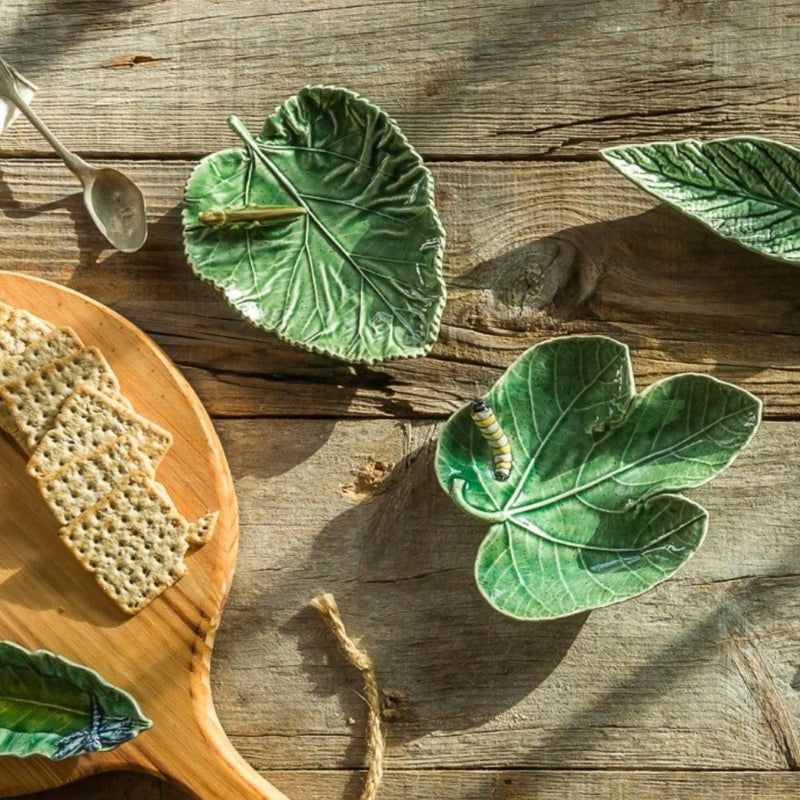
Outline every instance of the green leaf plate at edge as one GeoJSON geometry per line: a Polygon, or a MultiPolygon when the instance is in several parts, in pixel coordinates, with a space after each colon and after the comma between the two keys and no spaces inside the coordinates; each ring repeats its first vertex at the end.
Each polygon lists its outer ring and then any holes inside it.
{"type": "Polygon", "coordinates": [[[126,692],[110,684],[95,671],[45,650],[30,651],[10,641],[0,641],[0,754],[22,757],[41,755],[55,760],[92,751],[112,749],[151,727],[153,723],[145,717],[135,699],[126,692]],[[92,710],[94,702],[100,714],[99,740],[88,746],[85,735],[92,726],[92,710]]]}
{"type": "Polygon", "coordinates": [[[761,418],[761,401],[744,390],[706,375],[687,373],[658,381],[636,395],[628,347],[603,336],[569,336],[546,341],[526,351],[484,396],[511,443],[513,463],[508,481],[494,479],[492,451],[472,420],[469,405],[455,413],[445,424],[437,447],[436,466],[438,481],[462,510],[492,525],[478,552],[474,573],[480,590],[491,605],[504,614],[523,620],[552,619],[619,602],[647,591],[676,572],[700,546],[707,528],[707,511],[676,492],[704,484],[730,464],[755,433],[761,418]]]}
{"type": "Polygon", "coordinates": [[[185,252],[194,272],[220,289],[230,304],[250,321],[303,348],[353,362],[369,363],[427,354],[437,337],[446,295],[442,267],[445,234],[434,205],[433,177],[394,121],[379,108],[354,93],[334,86],[306,87],[275,110],[254,138],[235,117],[228,120],[246,147],[221,151],[203,158],[187,181],[183,217],[185,252]],[[203,227],[197,220],[202,211],[253,205],[305,206],[307,214],[276,224],[234,228],[203,227]]]}
{"type": "Polygon", "coordinates": [[[791,263],[800,263],[800,150],[766,138],[742,136],[708,141],[685,140],[613,147],[599,151],[606,161],[642,189],[700,222],[722,237],[736,242],[748,249],[771,258],[791,263]]]}

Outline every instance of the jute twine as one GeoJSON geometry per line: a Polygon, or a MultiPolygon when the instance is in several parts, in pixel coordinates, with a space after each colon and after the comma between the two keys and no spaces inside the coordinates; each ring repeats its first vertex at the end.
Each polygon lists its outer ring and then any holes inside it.
{"type": "Polygon", "coordinates": [[[379,691],[373,662],[369,655],[348,635],[335,600],[332,594],[325,593],[313,599],[310,603],[319,613],[325,623],[334,634],[342,650],[352,665],[361,671],[364,682],[365,697],[368,705],[367,742],[367,754],[368,770],[360,800],[375,800],[383,775],[383,762],[385,742],[381,724],[379,691]]]}

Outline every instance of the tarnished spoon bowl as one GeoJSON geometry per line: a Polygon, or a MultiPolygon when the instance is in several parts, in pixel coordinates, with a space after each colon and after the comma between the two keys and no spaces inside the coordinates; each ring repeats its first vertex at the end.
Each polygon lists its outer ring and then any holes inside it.
{"type": "Polygon", "coordinates": [[[138,250],[144,243],[147,236],[146,209],[143,194],[135,184],[120,171],[109,168],[92,168],[83,175],[78,175],[84,187],[84,202],[89,213],[100,232],[121,252],[132,252],[138,250]]]}

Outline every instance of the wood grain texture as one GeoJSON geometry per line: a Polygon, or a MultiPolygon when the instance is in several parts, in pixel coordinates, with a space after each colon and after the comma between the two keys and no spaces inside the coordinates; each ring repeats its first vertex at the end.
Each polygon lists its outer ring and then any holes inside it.
{"type": "Polygon", "coordinates": [[[782,770],[790,767],[792,724],[799,710],[795,637],[799,576],[785,571],[798,557],[794,535],[800,504],[795,465],[785,458],[794,436],[793,423],[768,423],[730,471],[693,496],[708,506],[712,522],[707,543],[678,577],[634,601],[557,623],[527,626],[499,616],[486,606],[472,585],[471,568],[483,526],[458,512],[433,481],[430,464],[436,425],[372,421],[362,422],[227,420],[219,424],[242,504],[242,547],[239,569],[217,644],[212,676],[222,722],[243,754],[261,770],[357,767],[363,754],[360,721],[364,712],[356,678],[334,650],[316,616],[303,607],[322,588],[334,589],[355,635],[363,635],[379,666],[389,738],[389,762],[396,770],[428,769],[444,763],[457,767],[677,768],[782,770]]]}
{"type": "MultiPolygon", "coordinates": [[[[386,108],[425,156],[571,157],[593,155],[598,148],[624,140],[762,133],[796,142],[800,120],[796,92],[800,70],[794,57],[800,22],[793,0],[742,2],[687,0],[589,0],[577,4],[555,0],[287,0],[198,3],[180,0],[158,2],[73,0],[67,14],[55,0],[7,0],[3,7],[4,56],[43,88],[35,103],[69,144],[87,153],[202,154],[233,143],[224,118],[234,112],[256,127],[274,107],[305,84],[324,82],[348,86],[386,108]]],[[[2,138],[2,152],[47,153],[47,146],[24,123],[2,138]]]]}
{"type": "MultiPolygon", "coordinates": [[[[797,646],[797,570],[800,271],[742,251],[649,199],[597,160],[597,148],[624,142],[753,133],[798,144],[798,9],[791,0],[585,0],[327,0],[153,1],[6,0],[0,16],[4,56],[42,86],[34,105],[70,146],[106,158],[141,182],[150,205],[150,239],[142,252],[128,257],[108,250],[88,221],[75,185],[23,119],[0,139],[0,265],[65,283],[109,304],[144,328],[174,358],[216,420],[234,471],[243,520],[240,567],[216,647],[212,679],[223,723],[247,758],[293,800],[359,796],[364,709],[354,677],[305,603],[320,590],[334,590],[353,633],[361,636],[378,661],[390,746],[383,798],[539,798],[783,800],[798,795],[800,656],[797,646]],[[710,535],[699,554],[676,579],[627,604],[545,626],[518,624],[490,612],[475,590],[470,572],[483,527],[457,512],[433,483],[429,454],[438,419],[490,385],[524,348],[548,336],[578,331],[605,333],[631,344],[638,386],[687,369],[742,383],[765,400],[768,423],[733,469],[693,496],[711,510],[710,535]],[[345,84],[385,107],[432,165],[448,243],[445,266],[449,298],[439,341],[429,358],[358,369],[289,347],[241,321],[212,290],[192,278],[182,252],[179,217],[182,187],[197,156],[235,144],[224,117],[235,112],[255,129],[274,106],[309,81],[345,84]]],[[[115,774],[39,796],[39,800],[184,800],[185,796],[150,777],[115,774]]]]}
{"type": "MultiPolygon", "coordinates": [[[[800,777],[795,773],[725,772],[582,771],[466,770],[431,771],[393,771],[387,772],[380,795],[381,800],[404,800],[434,797],[463,800],[566,800],[624,800],[631,797],[644,800],[795,800],[800,789],[800,777]]],[[[118,774],[89,779],[70,789],[47,792],[31,796],[30,800],[109,800],[120,796],[128,800],[185,800],[185,795],[148,777],[118,774]]],[[[345,770],[306,771],[270,772],[268,778],[296,800],[357,800],[361,777],[358,773],[345,770]]]]}
{"type": "Polygon", "coordinates": [[[321,590],[334,591],[352,635],[359,637],[375,659],[384,696],[388,770],[458,768],[786,770],[793,765],[792,741],[800,708],[796,619],[798,614],[797,527],[800,505],[794,423],[766,423],[743,455],[721,477],[690,495],[710,509],[710,534],[696,557],[672,580],[627,603],[552,623],[524,624],[500,616],[478,595],[471,572],[485,525],[459,512],[434,481],[431,460],[437,424],[391,421],[227,420],[217,423],[232,467],[242,511],[239,567],[215,649],[212,676],[220,719],[239,750],[259,770],[355,768],[362,766],[364,706],[358,677],[334,648],[326,630],[306,603],[321,590]]]}
{"type": "Polygon", "coordinates": [[[605,333],[631,345],[638,385],[684,371],[707,372],[742,385],[764,399],[767,418],[800,417],[800,269],[771,261],[715,237],[702,226],[654,202],[603,163],[513,164],[433,164],[438,202],[448,236],[445,264],[448,298],[440,337],[430,356],[369,367],[353,366],[299,350],[241,320],[212,288],[195,279],[183,256],[180,220],[182,188],[192,162],[113,162],[141,183],[149,201],[151,237],[141,252],[127,255],[110,251],[89,222],[70,177],[52,161],[0,160],[0,246],[4,266],[63,282],[115,308],[150,333],[183,370],[211,413],[217,416],[421,417],[446,415],[489,386],[524,349],[549,336],[578,332],[605,333]]]}
{"type": "Polygon", "coordinates": [[[187,555],[187,575],[138,614],[129,618],[101,593],[94,580],[57,539],[58,526],[25,470],[26,459],[7,436],[0,439],[0,533],[0,636],[32,649],[43,648],[97,669],[109,682],[134,694],[154,728],[115,750],[57,762],[41,758],[0,758],[0,797],[64,784],[97,772],[128,767],[172,780],[200,800],[214,800],[232,791],[245,800],[280,800],[285,797],[258,776],[231,747],[216,717],[207,680],[211,650],[236,560],[238,512],[230,472],[211,422],[189,386],[164,355],[138,329],[108,309],[76,293],[29,276],[0,272],[0,297],[5,303],[31,311],[55,324],[70,326],[87,346],[99,347],[118,377],[121,390],[137,411],[173,433],[173,443],[157,473],[179,510],[191,521],[212,509],[220,512],[212,542],[187,555]]]}

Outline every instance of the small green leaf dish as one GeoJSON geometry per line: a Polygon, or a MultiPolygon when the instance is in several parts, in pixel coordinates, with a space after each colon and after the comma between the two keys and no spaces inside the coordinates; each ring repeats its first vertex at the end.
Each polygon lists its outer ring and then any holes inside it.
{"type": "Polygon", "coordinates": [[[152,726],[133,697],[108,683],[95,671],[44,650],[30,651],[12,642],[0,641],[0,754],[22,757],[40,755],[56,760],[91,752],[110,750],[131,739],[152,726]]]}
{"type": "Polygon", "coordinates": [[[704,224],[722,237],[735,241],[749,249],[769,257],[793,263],[800,263],[800,150],[778,142],[758,137],[736,137],[705,142],[690,140],[615,147],[600,151],[605,160],[642,189],[704,224]]]}
{"type": "Polygon", "coordinates": [[[378,108],[353,92],[332,86],[307,87],[281,105],[265,122],[259,135],[253,137],[238,119],[230,116],[229,123],[242,140],[245,148],[224,150],[205,157],[194,170],[186,186],[183,219],[186,256],[196,274],[215,285],[246,319],[294,344],[352,362],[373,363],[389,359],[425,355],[437,336],[446,293],[441,269],[445,234],[435,208],[432,176],[394,121],[378,108]]]}
{"type": "Polygon", "coordinates": [[[461,509],[491,525],[477,556],[475,571],[477,585],[488,602],[501,613],[523,620],[551,619],[613,604],[643,593],[675,573],[699,548],[707,529],[707,510],[677,492],[704,484],[727,467],[755,433],[761,418],[761,401],[746,391],[703,374],[682,374],[658,381],[637,395],[627,346],[606,337],[572,336],[546,341],[526,351],[482,399],[490,416],[486,417],[479,400],[455,413],[444,426],[437,448],[436,469],[439,482],[461,509]]]}

